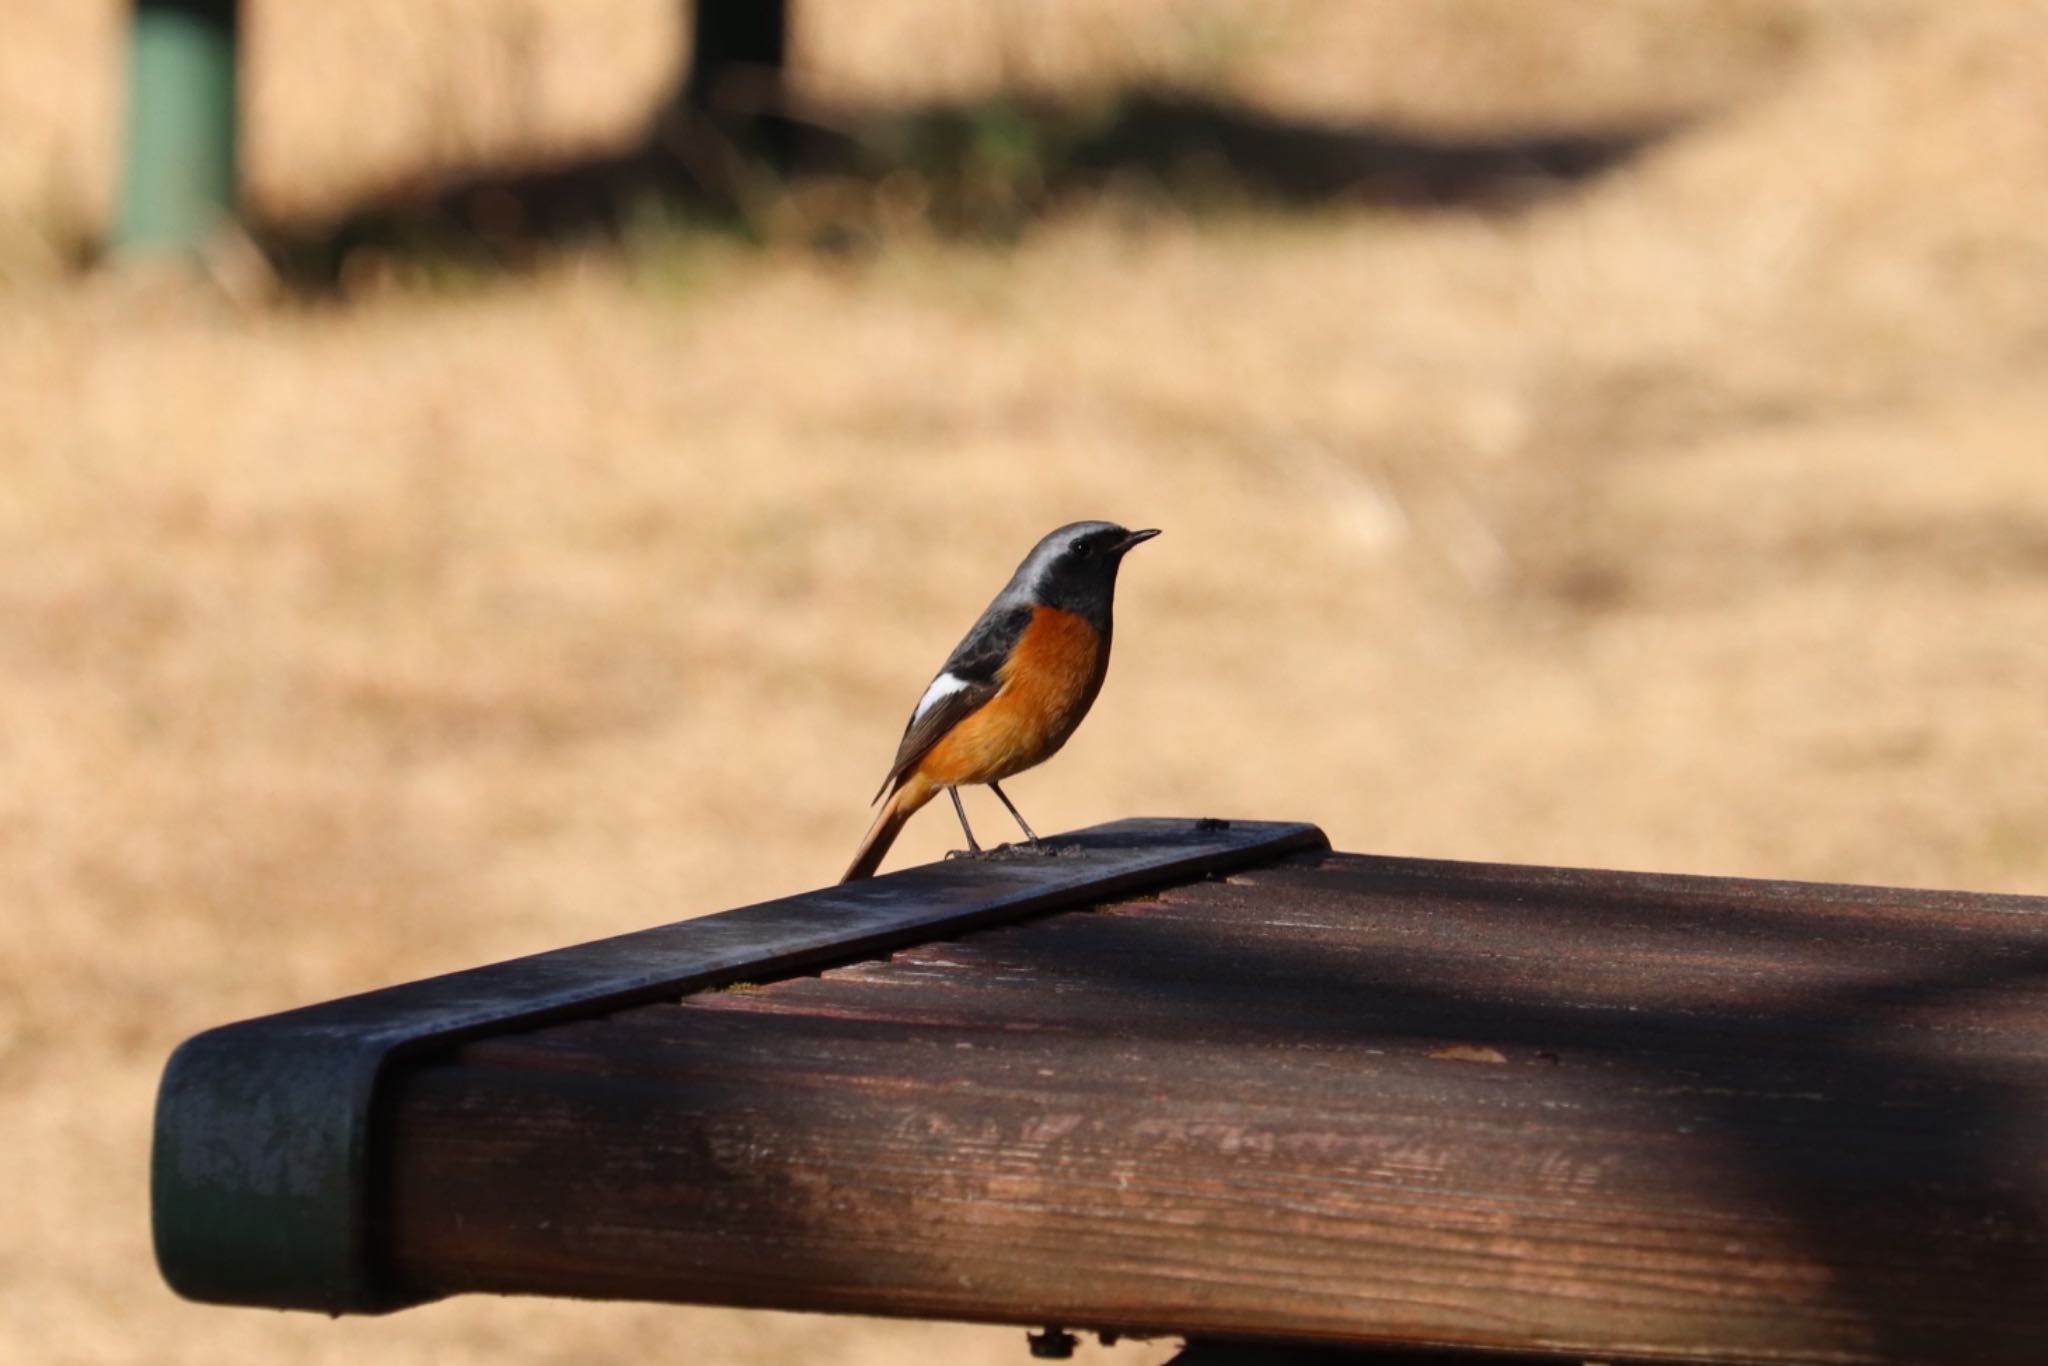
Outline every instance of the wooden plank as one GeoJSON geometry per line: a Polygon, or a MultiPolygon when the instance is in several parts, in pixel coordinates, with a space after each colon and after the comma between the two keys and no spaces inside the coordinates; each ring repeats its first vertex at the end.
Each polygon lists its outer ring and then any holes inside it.
{"type": "Polygon", "coordinates": [[[431,1293],[482,1290],[645,1298],[1339,1343],[1454,1344],[1632,1359],[1786,1362],[2040,1362],[2048,1325],[2048,900],[1305,855],[1279,866],[1088,912],[980,932],[811,976],[474,1042],[391,1079],[380,1137],[379,1249],[395,1277],[431,1293]]]}
{"type": "Polygon", "coordinates": [[[392,1060],[476,1037],[845,961],[930,938],[1265,862],[1292,850],[1328,845],[1315,826],[1284,823],[1138,817],[1050,837],[1040,854],[938,863],[224,1026],[189,1039],[172,1054],[159,1089],[151,1170],[152,1225],[159,1268],[178,1293],[204,1301],[339,1312],[377,1312],[404,1305],[408,1295],[384,1281],[369,1254],[370,1138],[379,1083],[392,1060]]]}

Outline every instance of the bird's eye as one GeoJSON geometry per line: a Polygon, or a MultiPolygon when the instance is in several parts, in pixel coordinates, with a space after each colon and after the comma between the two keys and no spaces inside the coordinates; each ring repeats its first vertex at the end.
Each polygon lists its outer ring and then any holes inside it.
{"type": "Polygon", "coordinates": [[[1092,556],[1093,550],[1093,545],[1085,540],[1074,544],[1071,551],[1076,557],[1085,558],[1092,556]]]}

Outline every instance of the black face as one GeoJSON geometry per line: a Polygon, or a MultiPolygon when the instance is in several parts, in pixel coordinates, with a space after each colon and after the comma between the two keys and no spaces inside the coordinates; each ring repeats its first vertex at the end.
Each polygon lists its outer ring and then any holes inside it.
{"type": "Polygon", "coordinates": [[[1156,530],[1131,531],[1111,523],[1092,523],[1074,527],[1066,540],[1044,561],[1035,587],[1037,601],[1085,616],[1100,629],[1106,629],[1110,617],[1117,571],[1123,556],[1135,546],[1159,534],[1156,530]]]}

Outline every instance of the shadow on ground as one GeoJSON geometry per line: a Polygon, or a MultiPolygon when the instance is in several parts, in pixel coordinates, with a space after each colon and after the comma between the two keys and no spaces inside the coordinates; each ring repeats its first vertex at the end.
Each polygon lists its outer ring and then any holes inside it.
{"type": "Polygon", "coordinates": [[[858,251],[907,219],[948,235],[1007,240],[1061,206],[1114,194],[1142,209],[1196,211],[1236,206],[1304,210],[1329,206],[1510,211],[1571,188],[1623,164],[1673,131],[1671,121],[1617,128],[1533,130],[1494,137],[1443,137],[1379,124],[1339,125],[1289,120],[1201,97],[1138,89],[1067,103],[1006,99],[826,119],[762,117],[736,130],[679,104],[634,145],[584,159],[467,169],[365,201],[328,218],[256,223],[255,238],[289,285],[317,292],[333,289],[364,267],[444,264],[490,271],[524,269],[551,248],[588,242],[619,242],[647,224],[692,223],[754,237],[792,238],[829,250],[858,251]]]}

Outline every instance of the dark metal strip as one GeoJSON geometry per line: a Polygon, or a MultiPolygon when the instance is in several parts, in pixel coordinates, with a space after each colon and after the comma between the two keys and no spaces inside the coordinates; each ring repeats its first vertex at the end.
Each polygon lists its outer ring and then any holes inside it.
{"type": "Polygon", "coordinates": [[[186,1041],[170,1058],[159,1090],[152,1164],[152,1212],[158,1264],[173,1289],[194,1300],[329,1312],[383,1312],[409,1302],[380,1282],[367,1238],[371,1111],[379,1075],[392,1057],[487,1034],[603,1012],[730,983],[788,975],[1046,911],[1095,903],[1273,859],[1290,851],[1329,847],[1319,828],[1293,823],[1133,819],[1050,838],[1058,857],[951,861],[372,992],[211,1030],[186,1041]]]}

